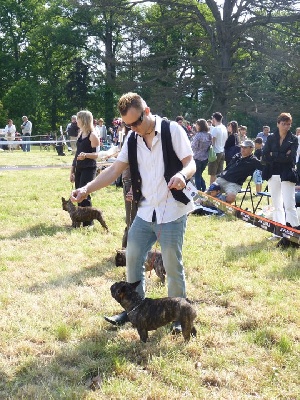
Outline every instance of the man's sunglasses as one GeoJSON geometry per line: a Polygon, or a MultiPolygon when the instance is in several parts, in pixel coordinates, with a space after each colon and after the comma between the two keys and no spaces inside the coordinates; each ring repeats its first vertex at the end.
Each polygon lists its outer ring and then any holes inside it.
{"type": "Polygon", "coordinates": [[[143,110],[139,118],[134,122],[130,124],[125,124],[124,122],[125,127],[129,128],[130,129],[131,127],[135,127],[139,126],[142,122],[144,117],[144,112],[143,110]]]}

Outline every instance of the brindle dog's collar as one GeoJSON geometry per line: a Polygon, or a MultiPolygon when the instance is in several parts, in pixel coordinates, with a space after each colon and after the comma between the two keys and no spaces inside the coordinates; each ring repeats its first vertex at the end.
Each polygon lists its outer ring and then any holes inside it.
{"type": "Polygon", "coordinates": [[[128,315],[134,311],[142,304],[144,300],[143,299],[140,303],[131,310],[128,312],[127,311],[127,315],[128,315]]]}

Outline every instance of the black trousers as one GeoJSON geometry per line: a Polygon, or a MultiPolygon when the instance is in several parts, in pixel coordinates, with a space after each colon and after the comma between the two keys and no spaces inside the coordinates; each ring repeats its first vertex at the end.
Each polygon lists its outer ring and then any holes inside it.
{"type": "MultiPolygon", "coordinates": [[[[93,168],[84,168],[80,169],[76,168],[75,173],[75,187],[76,189],[86,185],[86,184],[90,182],[95,178],[96,174],[96,167],[91,167],[93,168]]],[[[91,195],[87,195],[89,196],[80,203],[77,204],[82,207],[92,206],[91,195]]],[[[92,224],[92,220],[87,222],[83,223],[83,226],[87,226],[92,224]]]]}

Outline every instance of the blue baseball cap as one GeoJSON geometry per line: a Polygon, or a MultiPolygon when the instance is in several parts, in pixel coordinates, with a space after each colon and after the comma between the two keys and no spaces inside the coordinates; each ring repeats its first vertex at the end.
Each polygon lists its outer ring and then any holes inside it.
{"type": "Polygon", "coordinates": [[[216,191],[220,191],[221,189],[220,185],[219,185],[216,183],[212,183],[207,190],[207,192],[216,191]]]}

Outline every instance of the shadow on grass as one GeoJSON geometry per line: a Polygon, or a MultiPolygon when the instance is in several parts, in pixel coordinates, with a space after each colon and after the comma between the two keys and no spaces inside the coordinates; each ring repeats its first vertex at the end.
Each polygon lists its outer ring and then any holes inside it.
{"type": "MultiPolygon", "coordinates": [[[[57,352],[46,365],[42,353],[35,359],[29,358],[19,369],[12,378],[0,371],[0,396],[10,394],[11,398],[41,398],[42,393],[51,393],[51,398],[62,398],[59,394],[64,393],[64,398],[80,399],[86,397],[88,388],[87,383],[89,379],[99,375],[103,384],[107,384],[111,379],[132,380],[133,375],[153,373],[148,367],[153,358],[160,359],[165,363],[164,356],[170,353],[170,345],[173,353],[180,353],[184,345],[181,336],[174,339],[172,344],[168,340],[166,344],[158,343],[168,333],[169,327],[165,326],[152,333],[149,340],[146,344],[139,341],[132,329],[123,328],[115,328],[103,329],[83,340],[76,346],[66,343],[60,352],[57,352]],[[131,336],[126,339],[121,337],[120,329],[131,336]]],[[[130,323],[127,328],[131,328],[130,323]]]]}
{"type": "MultiPolygon", "coordinates": [[[[75,229],[77,230],[84,229],[89,229],[87,228],[75,228],[70,225],[49,225],[45,223],[40,223],[29,228],[25,230],[21,230],[17,233],[13,235],[0,237],[1,238],[10,240],[11,239],[19,239],[31,237],[36,238],[46,236],[54,236],[58,233],[65,232],[70,232],[75,229]]],[[[96,229],[101,233],[106,233],[106,232],[97,221],[98,225],[96,229]]],[[[112,233],[112,231],[109,232],[112,233]]]]}
{"type": "Polygon", "coordinates": [[[56,287],[64,287],[66,288],[72,285],[81,286],[85,286],[88,278],[98,277],[104,275],[108,271],[115,267],[114,262],[114,256],[111,257],[103,258],[100,263],[95,263],[97,264],[87,266],[80,270],[80,272],[67,274],[65,271],[57,278],[52,280],[51,279],[43,283],[30,286],[26,289],[29,293],[35,292],[36,293],[44,292],[46,290],[52,289],[56,287]]]}
{"type": "Polygon", "coordinates": [[[31,237],[38,238],[36,237],[51,236],[55,236],[58,232],[63,232],[74,229],[69,225],[49,225],[45,223],[42,223],[35,225],[27,229],[21,230],[17,233],[13,235],[4,237],[7,239],[19,239],[31,237]]]}

